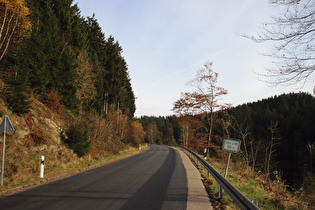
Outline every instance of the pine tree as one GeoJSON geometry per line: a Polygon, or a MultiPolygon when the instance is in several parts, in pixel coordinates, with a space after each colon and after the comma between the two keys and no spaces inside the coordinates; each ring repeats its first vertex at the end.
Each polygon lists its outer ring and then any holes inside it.
{"type": "Polygon", "coordinates": [[[21,115],[29,113],[31,106],[31,101],[29,101],[29,97],[26,94],[26,85],[23,81],[23,80],[18,77],[14,78],[15,77],[11,77],[7,90],[5,94],[5,98],[9,108],[15,113],[18,115],[21,115]]]}

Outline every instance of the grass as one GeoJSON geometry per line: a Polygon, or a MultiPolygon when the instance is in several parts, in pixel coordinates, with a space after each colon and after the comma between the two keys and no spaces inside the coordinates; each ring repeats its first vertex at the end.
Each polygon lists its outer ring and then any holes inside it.
{"type": "MultiPolygon", "coordinates": [[[[20,171],[15,172],[10,176],[4,176],[4,186],[0,186],[0,196],[3,196],[23,190],[45,183],[59,179],[82,171],[97,167],[141,152],[138,148],[128,147],[125,149],[116,154],[110,154],[101,159],[94,159],[89,156],[86,156],[82,158],[77,158],[75,154],[74,155],[72,151],[68,151],[61,154],[63,155],[62,161],[58,160],[58,153],[49,148],[40,152],[35,150],[34,155],[29,155],[30,159],[23,161],[21,161],[18,167],[20,171]],[[45,160],[44,179],[39,178],[40,158],[40,154],[44,154],[45,160]],[[35,160],[35,156],[39,158],[38,160],[35,160]],[[30,165],[35,165],[31,168],[30,165]]],[[[147,149],[147,147],[143,147],[142,150],[143,151],[147,149]]],[[[67,150],[65,147],[61,150],[67,150]]],[[[17,159],[21,160],[19,156],[17,159]]]]}
{"type": "MultiPolygon", "coordinates": [[[[16,131],[7,133],[6,138],[4,181],[4,185],[0,187],[0,196],[19,191],[66,176],[111,162],[140,152],[139,149],[126,145],[119,136],[112,128],[112,121],[93,113],[82,118],[70,113],[55,112],[32,96],[32,108],[30,113],[21,116],[15,115],[9,110],[4,101],[0,98],[0,117],[5,113],[8,115],[16,131]],[[60,140],[60,136],[69,125],[83,121],[91,126],[90,138],[92,146],[90,154],[80,158],[60,140]],[[45,156],[45,170],[44,179],[39,179],[40,171],[41,155],[45,156]]],[[[2,158],[2,139],[0,136],[0,147],[1,145],[0,155],[2,158]]]]}
{"type": "MultiPolygon", "coordinates": [[[[279,177],[275,180],[267,180],[261,172],[256,172],[250,168],[241,163],[230,162],[227,176],[227,180],[243,193],[249,200],[258,200],[258,207],[261,209],[310,209],[314,208],[305,201],[302,195],[304,193],[293,193],[286,190],[287,187],[279,177]]],[[[223,197],[224,198],[218,199],[218,184],[215,179],[210,175],[208,179],[205,167],[201,172],[199,163],[198,167],[201,173],[204,178],[204,182],[210,197],[211,201],[216,209],[239,209],[226,192],[223,197]]],[[[225,171],[226,163],[220,160],[212,159],[208,161],[213,168],[224,175],[225,171]]]]}

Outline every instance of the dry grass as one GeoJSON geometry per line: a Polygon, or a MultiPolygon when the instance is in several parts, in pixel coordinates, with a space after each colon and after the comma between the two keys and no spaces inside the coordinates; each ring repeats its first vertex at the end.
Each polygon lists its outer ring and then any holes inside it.
{"type": "MultiPolygon", "coordinates": [[[[247,197],[251,200],[257,200],[260,209],[315,209],[311,202],[314,202],[314,195],[306,195],[303,191],[293,193],[287,190],[287,187],[277,174],[275,174],[276,180],[266,180],[265,176],[260,172],[256,172],[251,168],[246,166],[242,163],[231,162],[229,166],[227,177],[227,179],[247,197]]],[[[215,179],[210,174],[210,177],[206,179],[207,173],[203,168],[202,174],[205,179],[204,181],[208,186],[208,192],[210,195],[212,202],[214,202],[218,209],[239,209],[234,203],[232,199],[225,193],[224,197],[220,199],[218,197],[218,185],[215,179]]],[[[224,175],[226,164],[226,162],[220,160],[212,159],[210,161],[211,166],[224,175]]]]}
{"type": "MultiPolygon", "coordinates": [[[[57,114],[35,98],[31,98],[32,102],[32,109],[30,113],[24,116],[17,116],[12,114],[7,108],[3,100],[0,98],[0,111],[8,115],[15,129],[15,132],[7,133],[6,140],[5,165],[4,176],[4,186],[0,186],[0,195],[4,195],[8,193],[27,188],[65,176],[93,167],[97,166],[140,152],[140,150],[124,145],[112,129],[111,122],[92,114],[85,119],[76,119],[64,110],[58,110],[57,114]],[[60,134],[69,124],[82,120],[86,121],[93,129],[91,132],[92,149],[90,155],[80,158],[64,145],[60,140],[60,134]],[[45,179],[39,179],[40,172],[40,168],[41,156],[45,156],[45,179]]],[[[4,139],[0,136],[1,147],[4,139]]],[[[1,148],[0,155],[2,158],[2,150],[1,148]]],[[[4,115],[0,120],[2,122],[4,115]]]]}
{"type": "Polygon", "coordinates": [[[0,196],[6,195],[12,192],[16,192],[16,188],[23,190],[33,186],[51,181],[89,169],[120,159],[133,155],[140,152],[142,152],[133,147],[128,147],[125,149],[114,155],[110,154],[101,159],[94,159],[90,156],[86,156],[82,158],[78,158],[76,154],[74,154],[72,150],[62,147],[57,148],[52,146],[50,147],[40,146],[33,148],[27,152],[21,152],[20,155],[16,154],[13,158],[7,158],[5,165],[4,186],[0,186],[0,196]],[[39,178],[40,171],[40,159],[41,155],[45,155],[45,172],[44,179],[39,178]],[[11,162],[15,160],[17,164],[11,162]]]}

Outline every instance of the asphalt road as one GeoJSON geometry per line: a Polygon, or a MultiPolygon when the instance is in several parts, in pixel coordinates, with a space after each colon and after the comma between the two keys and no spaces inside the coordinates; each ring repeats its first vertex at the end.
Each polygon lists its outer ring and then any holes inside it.
{"type": "Polygon", "coordinates": [[[152,145],[150,150],[146,151],[134,156],[118,161],[60,180],[0,199],[0,209],[59,209],[130,209],[137,210],[144,209],[148,210],[161,209],[186,209],[188,192],[186,172],[179,153],[177,150],[164,146],[158,146],[152,145]]]}

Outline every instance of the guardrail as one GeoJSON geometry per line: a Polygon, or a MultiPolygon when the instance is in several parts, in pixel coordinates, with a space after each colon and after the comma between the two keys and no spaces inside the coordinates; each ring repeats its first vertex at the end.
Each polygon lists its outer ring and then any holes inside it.
{"type": "Polygon", "coordinates": [[[216,180],[220,185],[228,194],[234,201],[238,206],[241,209],[247,210],[248,209],[254,210],[259,209],[255,204],[244,195],[234,186],[218,172],[207,162],[202,158],[198,155],[189,149],[182,146],[178,146],[187,151],[197,160],[197,165],[199,161],[206,169],[216,180]]]}

